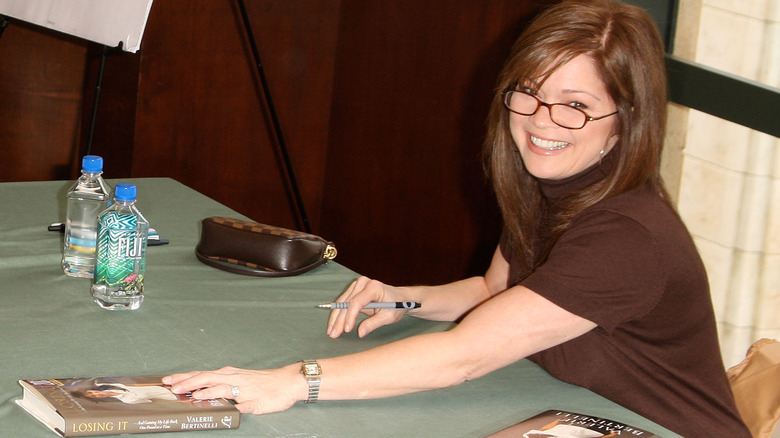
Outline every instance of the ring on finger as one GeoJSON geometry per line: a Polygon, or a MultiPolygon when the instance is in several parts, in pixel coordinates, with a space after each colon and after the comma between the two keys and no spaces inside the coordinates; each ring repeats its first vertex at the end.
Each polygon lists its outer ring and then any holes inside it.
{"type": "Polygon", "coordinates": [[[238,397],[240,394],[240,390],[237,386],[231,385],[230,386],[231,394],[234,399],[238,397]]]}

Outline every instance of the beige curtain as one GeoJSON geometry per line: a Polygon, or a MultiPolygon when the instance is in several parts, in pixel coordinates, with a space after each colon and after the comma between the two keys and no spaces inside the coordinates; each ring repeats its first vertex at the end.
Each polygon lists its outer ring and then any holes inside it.
{"type": "Polygon", "coordinates": [[[692,112],[689,116],[689,128],[683,162],[678,205],[680,213],[691,231],[704,260],[708,272],[726,366],[734,365],[742,359],[751,343],[763,337],[780,338],[780,140],[699,113],[692,112]]]}
{"type": "MultiPolygon", "coordinates": [[[[709,276],[725,364],[730,367],[743,359],[750,344],[763,337],[780,339],[780,140],[693,110],[688,112],[673,106],[670,116],[670,152],[665,155],[666,178],[672,181],[672,188],[678,195],[678,208],[703,257],[709,276]]],[[[691,0],[680,2],[675,54],[709,66],[780,88],[780,0],[731,1],[727,0],[691,0]]],[[[766,108],[776,114],[780,124],[780,108],[766,108]]]]}

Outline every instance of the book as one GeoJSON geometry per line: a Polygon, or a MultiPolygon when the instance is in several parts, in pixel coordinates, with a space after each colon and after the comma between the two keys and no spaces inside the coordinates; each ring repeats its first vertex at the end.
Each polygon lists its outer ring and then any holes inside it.
{"type": "Polygon", "coordinates": [[[549,410],[488,436],[487,438],[593,438],[601,437],[606,438],[628,437],[655,438],[662,438],[654,433],[623,423],[612,420],[560,410],[549,410]]]}
{"type": "Polygon", "coordinates": [[[239,428],[240,414],[235,405],[226,399],[194,400],[190,394],[180,395],[174,394],[161,381],[162,376],[41,379],[20,380],[19,384],[23,387],[23,396],[16,403],[57,434],[64,437],[223,429],[239,428]]]}

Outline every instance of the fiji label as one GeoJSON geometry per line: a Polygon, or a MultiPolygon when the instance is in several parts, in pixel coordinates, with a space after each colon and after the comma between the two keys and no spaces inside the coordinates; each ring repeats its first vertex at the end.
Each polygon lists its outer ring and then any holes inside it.
{"type": "Polygon", "coordinates": [[[143,276],[145,266],[146,244],[145,230],[138,230],[136,226],[136,215],[123,215],[113,211],[104,214],[99,222],[99,227],[97,239],[97,249],[95,273],[95,283],[127,290],[136,284],[143,276]]]}

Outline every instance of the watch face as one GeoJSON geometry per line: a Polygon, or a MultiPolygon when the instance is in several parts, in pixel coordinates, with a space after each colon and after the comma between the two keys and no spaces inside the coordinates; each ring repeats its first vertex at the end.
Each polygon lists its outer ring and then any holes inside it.
{"type": "Polygon", "coordinates": [[[317,364],[304,364],[305,374],[310,375],[315,375],[319,374],[319,368],[317,364]]]}

